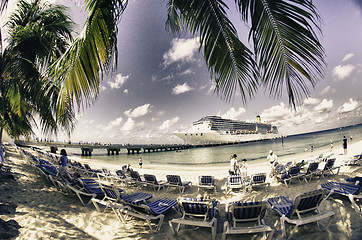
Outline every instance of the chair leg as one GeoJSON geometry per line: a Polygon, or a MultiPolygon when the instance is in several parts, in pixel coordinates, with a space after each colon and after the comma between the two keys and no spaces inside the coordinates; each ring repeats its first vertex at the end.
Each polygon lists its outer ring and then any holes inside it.
{"type": "Polygon", "coordinates": [[[356,212],[361,212],[360,208],[359,208],[354,199],[355,196],[351,195],[353,194],[349,194],[348,197],[350,199],[352,206],[356,212]]]}
{"type": "Polygon", "coordinates": [[[225,222],[224,223],[224,224],[222,236],[222,240],[226,240],[227,233],[226,235],[226,233],[229,226],[229,222],[227,221],[225,222]]]}
{"type": "Polygon", "coordinates": [[[283,215],[280,219],[282,234],[285,238],[286,236],[285,221],[285,216],[283,215]]]}
{"type": "Polygon", "coordinates": [[[216,238],[216,232],[217,224],[217,220],[215,217],[212,221],[211,227],[212,235],[212,239],[215,240],[216,238]]]}

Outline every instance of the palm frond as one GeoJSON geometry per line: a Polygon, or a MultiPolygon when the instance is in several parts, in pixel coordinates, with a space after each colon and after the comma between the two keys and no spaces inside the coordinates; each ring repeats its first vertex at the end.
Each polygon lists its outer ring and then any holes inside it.
{"type": "Polygon", "coordinates": [[[308,81],[313,88],[315,84],[324,74],[324,69],[326,64],[324,60],[325,53],[321,45],[315,32],[320,32],[319,22],[320,17],[312,1],[306,0],[236,0],[236,3],[241,13],[243,20],[251,22],[250,36],[253,40],[256,59],[260,68],[262,81],[270,95],[276,97],[281,97],[284,88],[286,88],[290,104],[295,107],[301,103],[303,97],[309,95],[308,81]]]}
{"type": "Polygon", "coordinates": [[[94,0],[85,0],[88,11],[88,16],[84,25],[83,31],[79,37],[75,39],[69,49],[51,67],[50,75],[55,80],[54,84],[59,87],[59,95],[57,107],[58,114],[66,112],[76,104],[78,107],[91,105],[96,98],[99,92],[99,86],[105,71],[110,71],[115,68],[117,59],[117,24],[121,16],[127,5],[128,0],[114,0],[110,1],[94,0]]]}
{"type": "Polygon", "coordinates": [[[215,91],[228,101],[230,101],[233,94],[238,88],[240,90],[242,101],[246,102],[247,98],[253,96],[258,86],[258,78],[255,70],[255,66],[251,51],[239,40],[236,29],[228,18],[226,12],[228,9],[227,5],[221,0],[189,1],[175,0],[168,4],[174,8],[168,12],[173,14],[168,19],[168,23],[172,31],[178,24],[178,15],[173,13],[175,8],[179,13],[179,17],[184,25],[190,30],[192,34],[200,36],[200,51],[203,50],[203,55],[205,59],[212,77],[216,83],[216,87],[215,91]]]}

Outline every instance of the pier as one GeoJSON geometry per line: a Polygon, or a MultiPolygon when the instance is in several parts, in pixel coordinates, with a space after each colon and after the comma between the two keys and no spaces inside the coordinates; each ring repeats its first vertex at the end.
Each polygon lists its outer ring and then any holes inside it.
{"type": "Polygon", "coordinates": [[[128,145],[115,144],[109,145],[75,144],[68,143],[46,142],[34,142],[16,141],[15,144],[22,146],[34,147],[45,146],[50,148],[50,153],[57,153],[58,150],[64,148],[79,148],[82,156],[92,156],[93,149],[105,149],[107,155],[119,155],[122,149],[127,151],[127,154],[133,154],[148,153],[168,151],[178,151],[184,149],[188,149],[193,148],[198,146],[186,144],[161,144],[139,145],[128,145]]]}

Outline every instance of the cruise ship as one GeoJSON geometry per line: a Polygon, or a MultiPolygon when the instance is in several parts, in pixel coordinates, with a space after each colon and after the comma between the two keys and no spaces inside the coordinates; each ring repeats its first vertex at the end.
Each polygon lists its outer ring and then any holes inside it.
{"type": "Polygon", "coordinates": [[[217,144],[240,143],[254,141],[258,141],[277,138],[281,137],[278,132],[277,127],[270,124],[261,122],[260,116],[257,116],[257,120],[254,122],[250,122],[227,119],[224,119],[218,116],[206,116],[195,122],[194,121],[191,129],[185,132],[174,132],[174,134],[183,140],[186,144],[199,145],[217,144]]]}

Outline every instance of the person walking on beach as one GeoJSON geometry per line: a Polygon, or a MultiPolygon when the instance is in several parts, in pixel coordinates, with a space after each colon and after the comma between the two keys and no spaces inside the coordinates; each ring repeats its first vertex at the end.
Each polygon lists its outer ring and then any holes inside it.
{"type": "Polygon", "coordinates": [[[142,170],[143,161],[142,163],[142,158],[140,156],[139,161],[139,166],[142,170]]]}
{"type": "Polygon", "coordinates": [[[66,173],[67,171],[67,167],[68,159],[67,154],[65,149],[61,149],[60,153],[61,155],[59,163],[60,164],[59,171],[59,175],[62,175],[66,173]]]}
{"type": "Polygon", "coordinates": [[[231,175],[235,175],[237,172],[237,155],[235,154],[234,153],[231,157],[230,164],[230,171],[229,171],[231,175]]]}
{"type": "Polygon", "coordinates": [[[276,154],[273,154],[275,153],[271,150],[270,149],[268,156],[267,155],[267,160],[268,160],[271,167],[275,166],[274,165],[274,162],[277,161],[277,157],[278,158],[276,154]]]}
{"type": "Polygon", "coordinates": [[[344,155],[347,155],[347,140],[345,136],[343,138],[343,143],[344,155]]]}

